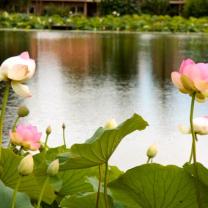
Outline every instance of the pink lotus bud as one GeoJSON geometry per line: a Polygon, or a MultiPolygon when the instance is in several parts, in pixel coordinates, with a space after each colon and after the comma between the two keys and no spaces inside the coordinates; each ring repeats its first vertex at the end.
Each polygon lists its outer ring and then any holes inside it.
{"type": "Polygon", "coordinates": [[[30,125],[25,125],[21,124],[19,125],[18,125],[15,132],[10,131],[10,137],[11,141],[13,144],[22,146],[25,150],[32,150],[34,151],[39,149],[40,147],[40,143],[41,133],[38,132],[37,127],[30,125]]]}
{"type": "Polygon", "coordinates": [[[29,175],[33,172],[34,164],[33,158],[31,154],[28,155],[22,159],[18,167],[18,173],[23,176],[25,176],[29,175]]]}
{"type": "Polygon", "coordinates": [[[108,129],[112,129],[117,127],[117,123],[115,119],[109,119],[111,120],[107,121],[104,127],[104,128],[108,129]]]}
{"type": "Polygon", "coordinates": [[[52,161],[48,167],[47,172],[47,174],[50,176],[54,176],[58,174],[59,168],[59,160],[57,159],[53,161],[53,163],[52,161]]]}
{"type": "Polygon", "coordinates": [[[199,102],[203,102],[208,96],[208,64],[206,63],[196,63],[190,59],[187,59],[182,62],[180,67],[179,72],[172,72],[171,75],[172,81],[175,86],[183,93],[192,95],[194,91],[196,94],[196,98],[199,102]]]}
{"type": "Polygon", "coordinates": [[[19,95],[23,97],[29,97],[32,95],[31,94],[28,87],[22,83],[31,78],[34,74],[36,65],[33,59],[30,59],[28,52],[24,52],[17,56],[11,57],[7,59],[1,64],[0,69],[0,81],[3,80],[8,81],[6,80],[11,80],[11,84],[14,91],[19,95]]]}

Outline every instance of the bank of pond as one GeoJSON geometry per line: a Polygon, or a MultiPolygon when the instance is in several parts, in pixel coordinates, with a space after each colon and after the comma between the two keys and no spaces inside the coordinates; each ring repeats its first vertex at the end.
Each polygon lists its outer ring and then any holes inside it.
{"type": "Polygon", "coordinates": [[[150,32],[154,31],[159,32],[208,32],[208,17],[198,18],[191,17],[188,19],[178,16],[171,17],[166,15],[167,16],[145,15],[132,15],[118,16],[110,15],[103,17],[93,17],[89,18],[82,16],[74,16],[62,17],[58,15],[48,16],[39,16],[23,14],[18,13],[10,14],[6,12],[2,12],[0,15],[0,28],[23,29],[53,29],[76,30],[81,30],[104,31],[127,31],[150,32]]]}

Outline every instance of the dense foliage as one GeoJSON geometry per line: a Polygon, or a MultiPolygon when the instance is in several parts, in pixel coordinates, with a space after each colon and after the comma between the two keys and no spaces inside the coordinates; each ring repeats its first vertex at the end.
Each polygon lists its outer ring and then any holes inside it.
{"type": "Polygon", "coordinates": [[[101,13],[102,15],[113,14],[111,13],[115,11],[117,12],[121,15],[132,14],[137,14],[141,12],[140,9],[140,5],[138,1],[136,0],[125,0],[127,1],[119,0],[102,0],[101,3],[100,7],[101,13]]]}
{"type": "Polygon", "coordinates": [[[208,16],[208,0],[186,0],[186,5],[185,3],[183,14],[184,12],[184,16],[188,17],[190,16],[197,17],[208,16]]]}
{"type": "Polygon", "coordinates": [[[165,16],[135,15],[127,15],[119,17],[113,15],[109,15],[104,17],[98,17],[88,18],[81,16],[72,16],[65,18],[55,15],[47,17],[45,16],[37,16],[22,14],[9,14],[6,12],[0,13],[0,28],[5,28],[38,29],[53,29],[54,27],[64,29],[87,30],[98,31],[96,30],[105,31],[129,31],[148,32],[152,31],[175,32],[208,32],[208,18],[192,18],[186,19],[179,16],[175,17],[165,16]]]}
{"type": "MultiPolygon", "coordinates": [[[[94,135],[84,143],[80,144],[75,144],[68,148],[65,145],[54,148],[44,149],[33,157],[35,165],[34,173],[27,176],[22,176],[21,183],[18,189],[16,200],[16,208],[30,208],[37,207],[37,202],[45,183],[45,188],[42,197],[41,208],[51,207],[56,208],[60,207],[65,208],[139,208],[147,208],[155,206],[167,208],[175,207],[180,208],[188,207],[191,208],[197,208],[199,203],[201,208],[206,208],[208,205],[208,200],[207,196],[208,192],[208,170],[201,164],[197,162],[198,172],[198,180],[193,173],[193,165],[187,163],[183,168],[172,165],[166,166],[152,163],[140,165],[125,172],[120,171],[117,167],[112,166],[108,166],[109,159],[125,136],[137,130],[144,130],[148,124],[143,118],[136,114],[115,128],[107,129],[102,127],[98,128],[94,135]],[[60,160],[60,169],[58,174],[54,176],[47,176],[47,169],[49,164],[57,158],[60,160]],[[198,181],[196,186],[196,179],[198,181]]],[[[10,149],[2,149],[0,164],[0,201],[4,201],[2,208],[10,208],[14,189],[15,189],[19,177],[17,169],[23,157],[15,153],[10,149]]]]}
{"type": "Polygon", "coordinates": [[[170,7],[169,0],[145,0],[141,5],[141,9],[143,13],[155,14],[157,15],[166,14],[168,13],[169,5],[170,7]]]}

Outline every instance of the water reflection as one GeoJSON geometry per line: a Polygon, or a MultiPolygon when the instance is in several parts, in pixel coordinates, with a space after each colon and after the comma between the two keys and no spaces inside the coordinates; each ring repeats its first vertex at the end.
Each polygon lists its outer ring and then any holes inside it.
{"type": "MultiPolygon", "coordinates": [[[[133,134],[124,140],[113,157],[111,163],[117,164],[122,168],[129,168],[146,160],[145,153],[148,146],[153,143],[158,144],[160,150],[156,160],[163,163],[176,163],[181,165],[188,159],[191,140],[188,136],[180,135],[177,130],[177,124],[182,123],[188,123],[188,115],[190,98],[177,92],[170,82],[170,74],[173,69],[177,69],[179,64],[183,58],[190,57],[197,61],[208,61],[208,37],[201,35],[168,34],[104,33],[51,32],[45,31],[31,32],[11,31],[0,31],[1,40],[0,45],[2,49],[0,56],[1,61],[10,56],[15,55],[25,50],[29,51],[31,55],[37,62],[37,72],[33,80],[28,83],[33,93],[33,98],[24,100],[19,98],[11,91],[8,109],[7,123],[8,127],[5,131],[5,139],[14,118],[15,111],[22,102],[30,108],[30,116],[23,122],[29,122],[35,124],[44,132],[46,127],[50,124],[53,130],[49,144],[54,145],[61,144],[61,126],[64,121],[67,127],[68,145],[77,142],[82,142],[93,134],[96,128],[112,117],[116,118],[119,122],[129,117],[135,112],[140,114],[151,124],[146,131],[133,134]]],[[[206,136],[200,139],[198,146],[200,150],[199,160],[206,163],[208,143],[206,136]]],[[[207,113],[206,104],[197,105],[196,115],[202,115],[207,113]]],[[[2,96],[3,85],[0,94],[2,96]]]]}

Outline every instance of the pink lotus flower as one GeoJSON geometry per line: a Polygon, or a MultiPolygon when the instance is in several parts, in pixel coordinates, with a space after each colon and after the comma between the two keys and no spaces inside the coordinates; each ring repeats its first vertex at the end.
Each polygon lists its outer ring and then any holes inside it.
{"type": "Polygon", "coordinates": [[[187,59],[182,62],[180,67],[179,72],[172,72],[171,75],[172,81],[177,88],[183,93],[189,94],[192,95],[194,91],[195,93],[196,91],[196,99],[199,101],[205,101],[205,100],[208,96],[208,64],[204,63],[196,63],[192,60],[191,59],[187,59]]]}
{"type": "Polygon", "coordinates": [[[4,80],[6,81],[11,80],[11,84],[13,89],[19,96],[26,97],[30,97],[31,95],[30,91],[27,85],[23,84],[22,83],[28,80],[34,75],[35,69],[35,63],[33,59],[30,59],[28,52],[24,52],[17,56],[11,57],[7,59],[1,64],[0,69],[0,81],[4,80]]]}
{"type": "Polygon", "coordinates": [[[10,138],[12,143],[16,145],[22,146],[25,150],[34,150],[34,151],[39,149],[40,147],[40,143],[41,133],[38,132],[37,127],[30,125],[25,125],[21,124],[17,126],[16,131],[12,132],[11,130],[10,133],[10,138]]]}

